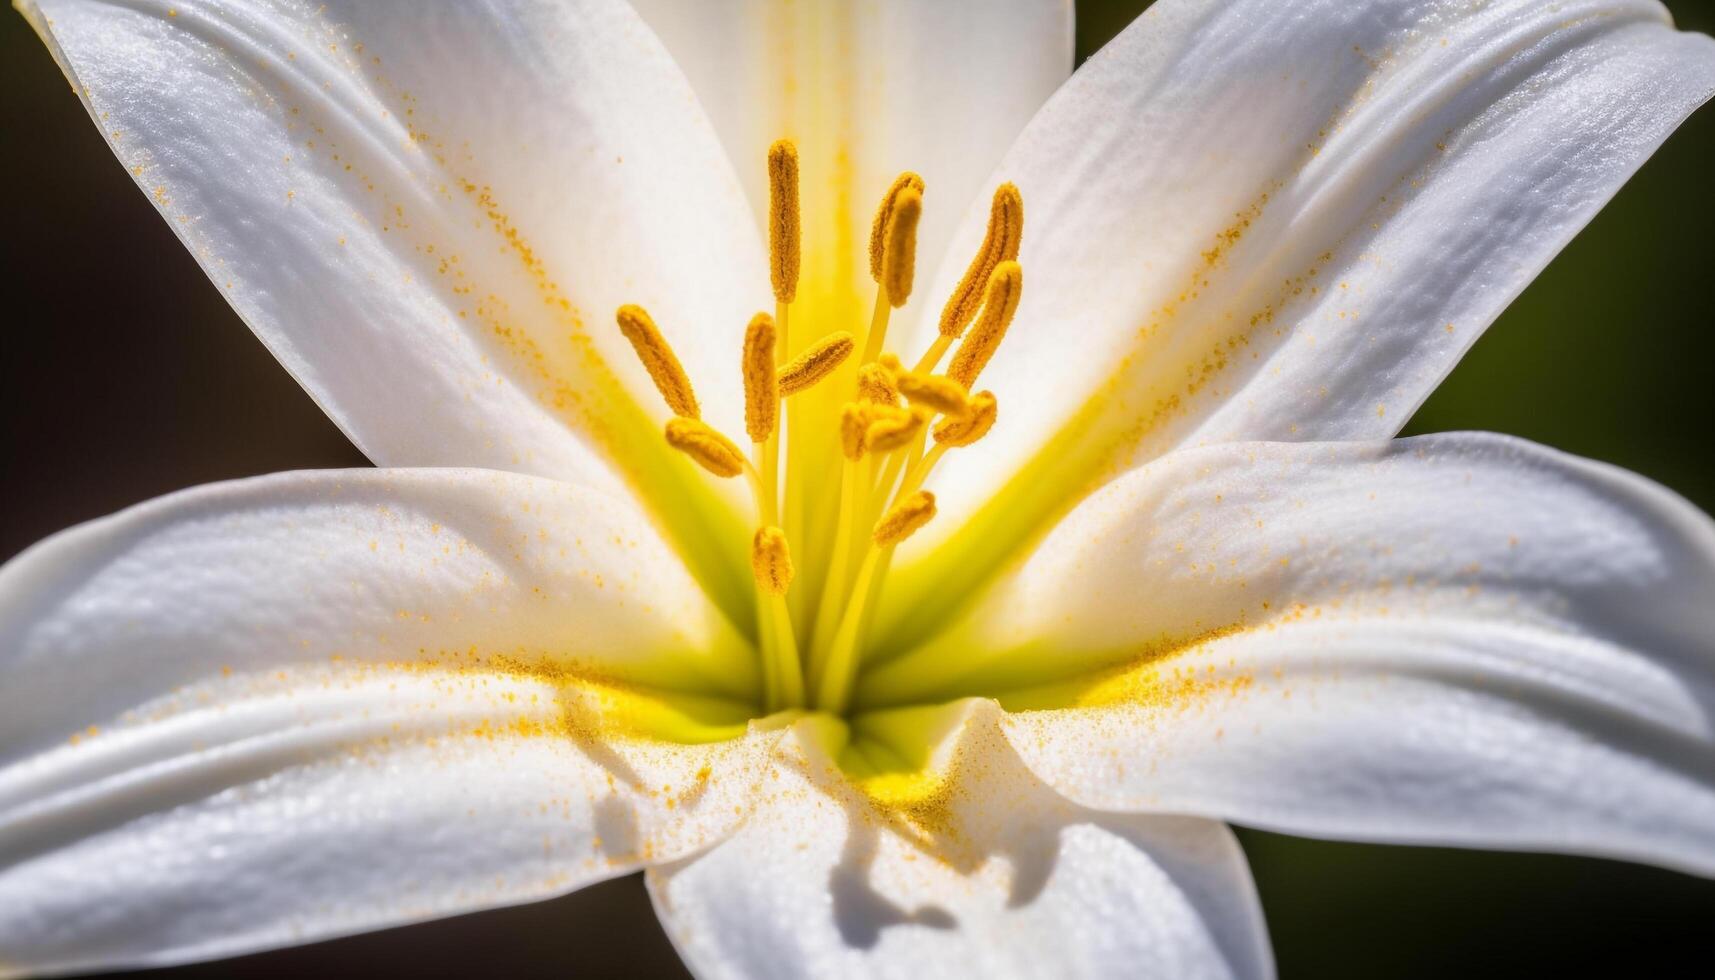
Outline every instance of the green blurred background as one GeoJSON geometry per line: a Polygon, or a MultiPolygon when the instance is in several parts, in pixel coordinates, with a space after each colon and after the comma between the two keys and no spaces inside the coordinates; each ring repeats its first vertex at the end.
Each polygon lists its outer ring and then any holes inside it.
{"type": "MultiPolygon", "coordinates": [[[[22,17],[0,15],[0,188],[6,192],[0,309],[1,559],[48,533],[169,491],[208,481],[293,468],[367,465],[236,318],[111,155],[22,17]]],[[[1409,433],[1482,428],[1515,434],[1650,475],[1714,512],[1715,336],[1715,106],[1694,117],[1481,341],[1408,428],[1409,433]]],[[[1241,830],[1268,916],[1283,977],[1421,977],[1538,974],[1710,975],[1715,882],[1596,859],[1326,843],[1241,830]]],[[[626,878],[550,902],[169,972],[193,976],[279,976],[362,970],[430,975],[594,976],[683,975],[636,878],[626,878]]],[[[1079,3],[1078,57],[1087,57],[1147,5],[1147,0],[1087,0],[1079,3]]],[[[1715,32],[1713,0],[1669,0],[1683,28],[1715,32]]]]}

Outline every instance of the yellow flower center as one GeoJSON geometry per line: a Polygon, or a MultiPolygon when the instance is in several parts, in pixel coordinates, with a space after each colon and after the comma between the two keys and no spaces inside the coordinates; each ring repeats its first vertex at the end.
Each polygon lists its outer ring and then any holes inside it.
{"type": "Polygon", "coordinates": [[[896,547],[935,517],[935,497],[924,485],[945,452],[980,441],[996,421],[998,401],[990,391],[970,392],[1010,325],[1022,292],[1022,271],[1017,261],[1023,221],[1022,198],[1010,183],[995,190],[985,239],[941,313],[937,338],[911,368],[883,349],[891,311],[906,304],[913,289],[924,183],[916,174],[902,173],[886,191],[874,217],[869,243],[869,272],[878,287],[872,317],[860,335],[842,329],[826,333],[786,359],[802,254],[798,153],[791,141],[780,140],[768,151],[770,276],[776,312],[755,314],[746,331],[741,358],[749,452],[701,419],[689,377],[646,311],[631,305],[617,311],[618,324],[674,415],[665,428],[667,442],[719,478],[746,476],[754,496],[758,525],[750,542],[766,712],[803,708],[838,715],[846,714],[863,657],[866,632],[896,547]],[[836,460],[840,469],[838,508],[822,508],[807,499],[811,470],[836,460]],[[788,438],[782,439],[783,401],[831,391],[838,413],[784,413],[788,438]],[[832,515],[826,526],[810,532],[811,512],[832,515]],[[807,537],[827,544],[806,555],[800,546],[807,537]],[[945,373],[936,373],[957,342],[945,373]],[[856,372],[842,370],[857,355],[856,372]]]}

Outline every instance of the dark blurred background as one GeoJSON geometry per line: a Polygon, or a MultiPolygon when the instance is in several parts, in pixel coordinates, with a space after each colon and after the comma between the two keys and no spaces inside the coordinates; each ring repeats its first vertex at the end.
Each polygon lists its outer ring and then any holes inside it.
{"type": "MultiPolygon", "coordinates": [[[[0,187],[6,190],[0,306],[0,560],[57,530],[193,484],[286,469],[367,465],[238,320],[113,157],[22,17],[0,13],[0,187]]],[[[1715,263],[1715,105],[1693,118],[1480,342],[1409,427],[1409,433],[1478,428],[1511,433],[1646,473],[1715,512],[1715,263]]],[[[1715,882],[1597,859],[1327,843],[1241,830],[1269,919],[1283,977],[1566,976],[1607,969],[1630,975],[1710,975],[1715,882]]],[[[250,977],[369,971],[426,975],[683,976],[635,876],[544,903],[163,973],[250,977]]],[[[1148,0],[1085,0],[1078,4],[1080,61],[1130,21],[1148,0]]],[[[1715,33],[1715,1],[1668,0],[1682,27],[1715,33]]]]}

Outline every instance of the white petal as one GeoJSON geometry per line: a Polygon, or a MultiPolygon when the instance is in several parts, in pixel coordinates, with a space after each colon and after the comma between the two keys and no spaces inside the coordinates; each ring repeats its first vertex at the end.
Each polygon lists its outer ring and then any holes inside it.
{"type": "MultiPolygon", "coordinates": [[[[1243,854],[1225,826],[1192,818],[1104,814],[1072,806],[1035,781],[1000,737],[992,704],[972,705],[960,733],[953,789],[918,809],[887,810],[853,789],[814,748],[787,756],[744,829],[705,854],[650,871],[650,890],[670,936],[696,974],[707,977],[1260,977],[1273,973],[1266,934],[1243,854]]],[[[781,742],[781,754],[804,743],[781,742]]]]}
{"type": "MultiPolygon", "coordinates": [[[[1378,444],[1237,444],[1172,454],[1089,498],[1052,533],[1020,574],[973,615],[970,626],[920,663],[956,656],[980,660],[981,685],[1017,687],[1000,700],[1013,709],[1072,707],[1017,715],[1013,740],[1043,778],[1087,805],[1205,814],[1307,835],[1576,851],[1630,858],[1715,874],[1715,524],[1674,494],[1633,475],[1502,437],[1461,434],[1378,444]]],[[[954,691],[978,682],[974,675],[936,685],[954,691]]]]}
{"type": "MultiPolygon", "coordinates": [[[[650,307],[692,374],[708,415],[736,428],[741,410],[736,355],[745,321],[768,297],[760,244],[741,190],[688,85],[651,33],[620,0],[422,5],[414,3],[34,0],[23,4],[117,154],[239,313],[360,448],[382,465],[468,465],[619,484],[598,460],[666,453],[654,425],[666,412],[613,322],[616,307],[632,301],[650,307]]],[[[633,474],[650,463],[620,459],[633,474]]]]}
{"type": "Polygon", "coordinates": [[[0,972],[169,963],[265,948],[555,894],[711,843],[727,830],[751,782],[743,696],[756,682],[740,642],[629,503],[561,484],[491,471],[332,471],[264,478],[181,493],[52,538],[0,569],[0,972]],[[714,740],[690,746],[649,736],[668,731],[714,740]],[[709,694],[703,698],[655,690],[662,683],[709,694]]]}
{"type": "Polygon", "coordinates": [[[804,218],[808,235],[845,217],[850,221],[848,246],[860,261],[847,274],[859,274],[872,211],[896,173],[910,169],[925,178],[927,205],[919,231],[919,254],[925,277],[944,250],[957,222],[1025,123],[1071,73],[1073,57],[1073,6],[1070,0],[883,0],[872,2],[632,0],[687,74],[739,172],[760,220],[768,201],[763,158],[771,141],[789,135],[799,141],[807,181],[829,185],[826,197],[812,187],[810,202],[836,202],[843,215],[810,206],[804,218]]]}
{"type": "MultiPolygon", "coordinates": [[[[1460,4],[1334,0],[1163,0],[1082,68],[1030,124],[999,169],[1025,196],[1024,299],[1011,333],[980,383],[998,394],[1001,420],[977,450],[952,454],[934,482],[943,515],[907,548],[922,553],[990,500],[961,540],[979,545],[965,567],[992,567],[999,550],[1094,484],[1099,477],[1179,447],[1224,441],[1376,438],[1394,434],[1472,342],[1685,117],[1715,91],[1715,41],[1674,31],[1654,0],[1460,4]]],[[[953,250],[976,241],[983,215],[971,215],[953,250]]]]}

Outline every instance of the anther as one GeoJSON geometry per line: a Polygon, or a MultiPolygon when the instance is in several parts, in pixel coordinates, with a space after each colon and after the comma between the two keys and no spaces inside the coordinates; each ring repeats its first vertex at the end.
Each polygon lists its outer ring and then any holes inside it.
{"type": "Polygon", "coordinates": [[[872,539],[877,546],[886,547],[900,543],[931,520],[936,515],[936,503],[934,495],[928,491],[919,490],[908,495],[892,508],[875,526],[872,533],[872,539]]]}
{"type": "Polygon", "coordinates": [[[765,526],[758,529],[753,537],[752,556],[752,566],[757,584],[767,595],[784,596],[791,583],[794,571],[786,535],[779,527],[765,526]]]}
{"type": "Polygon", "coordinates": [[[969,411],[963,418],[948,418],[936,425],[931,433],[937,444],[953,447],[968,446],[985,436],[992,427],[997,418],[998,408],[995,396],[990,391],[982,391],[971,397],[968,401],[969,411]]]}
{"type": "Polygon", "coordinates": [[[1023,211],[1022,198],[1016,186],[1006,182],[996,189],[991,202],[991,211],[984,239],[963,277],[943,308],[938,329],[942,337],[957,338],[975,317],[983,304],[985,291],[994,271],[1001,263],[1017,259],[1023,231],[1023,211]]]}
{"type": "Polygon", "coordinates": [[[681,364],[648,313],[641,307],[629,304],[619,308],[616,317],[620,330],[630,342],[636,354],[669,407],[676,415],[693,419],[700,418],[700,411],[689,380],[681,364]]]}
{"type": "Polygon", "coordinates": [[[949,377],[917,372],[905,372],[897,375],[897,384],[900,392],[911,404],[925,407],[949,416],[964,417],[969,410],[967,389],[957,381],[949,377]]]}
{"type": "Polygon", "coordinates": [[[871,419],[872,403],[862,403],[852,402],[846,404],[842,411],[840,430],[842,452],[848,460],[856,461],[862,458],[864,451],[864,438],[871,419]]]}
{"type": "Polygon", "coordinates": [[[665,434],[667,443],[685,453],[711,473],[720,477],[738,476],[744,470],[744,458],[739,448],[722,434],[698,419],[677,416],[666,423],[665,434]]]}
{"type": "Polygon", "coordinates": [[[1022,269],[1016,261],[1007,261],[997,266],[989,280],[981,315],[976,324],[960,344],[949,367],[948,375],[969,389],[1002,340],[1016,312],[1022,293],[1022,269]]]}
{"type": "Polygon", "coordinates": [[[871,419],[865,431],[863,447],[868,452],[885,453],[902,448],[912,441],[928,420],[929,412],[924,409],[905,410],[901,409],[885,409],[877,406],[871,410],[871,419]]]}
{"type": "Polygon", "coordinates": [[[754,443],[763,443],[774,433],[778,420],[779,396],[776,378],[776,332],[773,318],[765,313],[758,313],[750,320],[744,339],[742,372],[744,385],[746,431],[754,443]]]}
{"type": "Polygon", "coordinates": [[[819,340],[791,362],[780,369],[778,376],[778,386],[782,396],[792,395],[811,387],[826,377],[841,365],[854,349],[855,345],[852,334],[842,331],[837,331],[819,340]]]}
{"type": "Polygon", "coordinates": [[[914,282],[917,228],[921,217],[923,201],[921,191],[907,186],[892,201],[891,213],[886,223],[881,283],[890,305],[896,309],[908,302],[914,282]]]}
{"type": "Polygon", "coordinates": [[[896,406],[900,391],[892,373],[879,363],[869,363],[859,368],[857,379],[857,394],[860,401],[889,406],[896,406]]]}
{"type": "Polygon", "coordinates": [[[770,194],[769,215],[770,267],[771,284],[776,301],[790,304],[795,298],[801,263],[801,237],[799,191],[799,162],[795,143],[783,138],[771,144],[767,158],[770,194]]]}
{"type": "Polygon", "coordinates": [[[917,174],[907,171],[899,175],[882,198],[873,220],[869,242],[870,275],[878,285],[883,283],[884,260],[888,239],[888,224],[892,217],[898,196],[907,188],[914,190],[920,195],[924,192],[924,183],[917,174]]]}

